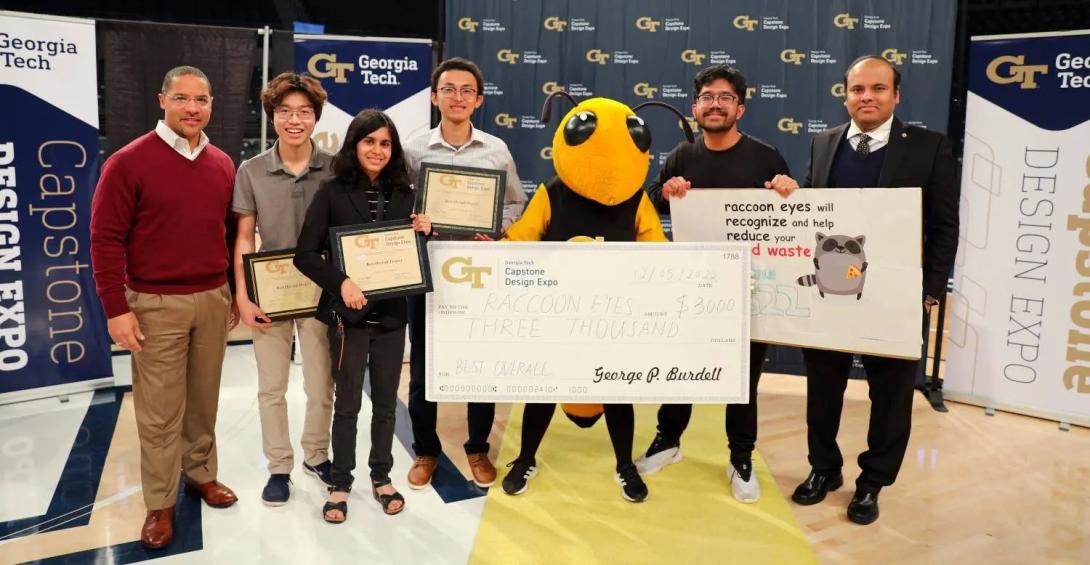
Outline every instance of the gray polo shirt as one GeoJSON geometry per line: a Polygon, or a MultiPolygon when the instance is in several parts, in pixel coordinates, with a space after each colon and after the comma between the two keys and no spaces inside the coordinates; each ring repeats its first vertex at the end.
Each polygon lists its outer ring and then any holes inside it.
{"type": "Polygon", "coordinates": [[[234,190],[232,208],[237,213],[245,215],[257,215],[256,222],[261,241],[261,250],[273,250],[295,247],[308,208],[322,181],[332,176],[331,163],[333,156],[312,144],[312,153],[308,166],[297,176],[285,167],[279,155],[277,140],[271,148],[246,161],[238,168],[234,190]]]}
{"type": "Polygon", "coordinates": [[[527,197],[521,186],[513,158],[505,142],[501,139],[476,128],[472,128],[470,139],[467,143],[459,148],[455,148],[442,138],[440,127],[418,133],[404,143],[404,151],[413,182],[418,182],[421,163],[426,162],[444,165],[475,167],[506,171],[506,183],[502,224],[505,229],[515,222],[521,214],[527,201],[527,197]]]}

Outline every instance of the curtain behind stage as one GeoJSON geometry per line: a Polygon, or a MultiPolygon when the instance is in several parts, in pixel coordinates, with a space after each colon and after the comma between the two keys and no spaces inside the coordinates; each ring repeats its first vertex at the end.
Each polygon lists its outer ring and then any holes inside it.
{"type": "Polygon", "coordinates": [[[103,128],[107,135],[105,147],[107,156],[153,128],[163,115],[156,97],[166,72],[175,66],[188,65],[201,69],[210,79],[214,98],[210,123],[205,130],[212,143],[227,153],[238,165],[247,117],[247,102],[250,95],[255,57],[260,57],[260,36],[253,30],[246,29],[128,22],[103,21],[98,24],[98,42],[104,66],[102,77],[104,101],[103,128]]]}

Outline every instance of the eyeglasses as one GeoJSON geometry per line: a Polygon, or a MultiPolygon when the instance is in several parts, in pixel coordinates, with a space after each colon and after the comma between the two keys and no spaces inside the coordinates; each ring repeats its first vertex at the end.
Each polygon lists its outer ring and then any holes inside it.
{"type": "Polygon", "coordinates": [[[316,118],[316,112],[311,108],[303,108],[296,110],[286,107],[281,107],[274,110],[274,117],[279,120],[284,121],[290,120],[293,115],[302,121],[310,121],[316,118]]]}
{"type": "Polygon", "coordinates": [[[191,102],[195,103],[197,107],[204,108],[210,105],[212,101],[212,97],[208,96],[203,96],[191,97],[180,94],[168,95],[164,93],[163,96],[171,103],[176,106],[182,107],[186,106],[191,102]]]}
{"type": "Polygon", "coordinates": [[[460,94],[463,99],[475,98],[477,95],[477,90],[469,87],[465,87],[458,89],[452,86],[443,86],[438,88],[438,92],[445,98],[454,98],[456,94],[460,94]]]}
{"type": "Polygon", "coordinates": [[[719,101],[717,102],[723,105],[730,105],[735,103],[738,101],[738,97],[730,93],[724,93],[717,95],[710,93],[704,93],[697,96],[697,99],[700,104],[706,105],[710,105],[714,102],[719,101]]]}

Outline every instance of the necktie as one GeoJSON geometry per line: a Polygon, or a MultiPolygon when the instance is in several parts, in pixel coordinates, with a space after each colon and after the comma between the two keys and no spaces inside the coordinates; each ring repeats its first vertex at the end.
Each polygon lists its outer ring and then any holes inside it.
{"type": "Polygon", "coordinates": [[[869,154],[870,150],[869,144],[870,138],[867,134],[860,134],[856,149],[857,154],[861,156],[865,156],[869,154]]]}

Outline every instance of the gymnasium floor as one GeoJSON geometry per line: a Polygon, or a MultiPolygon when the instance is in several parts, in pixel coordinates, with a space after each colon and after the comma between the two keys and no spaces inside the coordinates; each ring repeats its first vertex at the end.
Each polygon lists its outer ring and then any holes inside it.
{"type": "MultiPolygon", "coordinates": [[[[758,476],[764,493],[760,503],[743,506],[729,497],[721,407],[699,407],[683,442],[685,460],[648,479],[651,497],[641,506],[624,502],[612,477],[612,462],[604,425],[581,431],[558,415],[538,456],[541,472],[524,495],[508,498],[496,486],[487,493],[465,480],[468,470],[462,453],[464,406],[443,406],[439,415],[445,453],[433,490],[410,491],[404,478],[411,461],[407,410],[400,405],[393,479],[408,501],[404,514],[386,518],[364,488],[352,494],[348,524],[333,526],[320,521],[323,492],[316,480],[296,469],[291,503],[278,509],[263,506],[258,496],[266,478],[256,401],[256,370],[250,345],[228,347],[218,421],[220,479],[240,495],[240,503],[224,511],[203,507],[193,497],[180,497],[174,544],[167,550],[146,551],[137,540],[144,513],[139,484],[139,452],[130,397],[123,389],[73,395],[64,403],[49,399],[0,407],[0,563],[124,563],[156,558],[185,563],[310,563],[315,562],[424,563],[1090,563],[1090,429],[1058,430],[1056,423],[1003,413],[990,418],[978,407],[949,403],[949,414],[936,414],[919,395],[915,404],[913,437],[897,484],[881,493],[881,519],[867,528],[848,522],[844,514],[858,470],[853,460],[863,446],[869,406],[865,382],[850,382],[840,438],[846,461],[846,486],[815,507],[796,506],[787,496],[806,475],[803,378],[768,374],[761,381],[758,476]]],[[[491,442],[501,475],[517,450],[520,412],[500,406],[491,442]]],[[[289,399],[294,437],[300,432],[303,400],[299,371],[295,366],[289,399]]],[[[654,406],[637,409],[637,451],[645,448],[654,431],[654,406]]],[[[128,373],[128,357],[115,357],[115,371],[128,373]]],[[[359,450],[367,451],[367,436],[362,433],[359,450]]]]}

